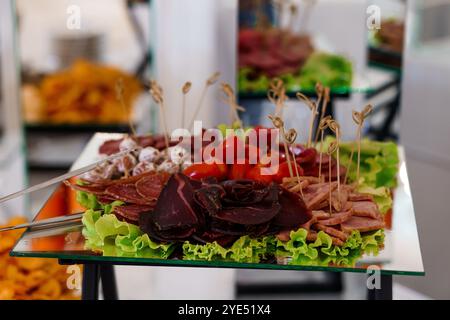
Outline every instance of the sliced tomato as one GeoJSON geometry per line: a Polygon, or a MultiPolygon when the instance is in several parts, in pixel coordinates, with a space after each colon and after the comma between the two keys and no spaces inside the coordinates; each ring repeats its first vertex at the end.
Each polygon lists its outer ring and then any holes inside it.
{"type": "Polygon", "coordinates": [[[203,163],[199,164],[194,164],[190,166],[183,171],[184,174],[189,177],[196,180],[201,180],[205,178],[214,177],[220,180],[224,178],[223,168],[219,167],[222,166],[215,163],[208,164],[206,163],[203,163]]]}

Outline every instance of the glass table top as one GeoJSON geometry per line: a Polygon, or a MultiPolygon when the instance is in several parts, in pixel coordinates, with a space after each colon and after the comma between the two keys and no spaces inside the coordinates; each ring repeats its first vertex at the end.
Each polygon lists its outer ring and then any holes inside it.
{"type": "MultiPolygon", "coordinates": [[[[325,271],[344,272],[366,272],[368,266],[377,266],[382,274],[395,274],[420,276],[425,275],[421,254],[412,200],[403,152],[400,147],[401,165],[399,175],[399,184],[394,193],[394,206],[392,216],[392,223],[388,223],[385,233],[384,247],[377,256],[363,256],[354,267],[328,266],[315,266],[293,265],[287,264],[287,259],[270,262],[252,263],[243,263],[223,261],[196,261],[177,259],[158,259],[134,257],[103,256],[85,248],[85,240],[82,234],[82,222],[74,222],[68,225],[43,229],[27,229],[10,254],[19,257],[38,257],[57,258],[68,263],[99,262],[103,263],[158,266],[214,267],[264,269],[325,271]]],[[[83,211],[76,203],[74,191],[62,184],[57,188],[37,215],[35,220],[39,220],[83,211]]],[[[117,138],[118,134],[107,134],[97,133],[92,139],[78,160],[74,165],[73,170],[96,160],[92,155],[103,141],[113,138],[117,138]]]]}

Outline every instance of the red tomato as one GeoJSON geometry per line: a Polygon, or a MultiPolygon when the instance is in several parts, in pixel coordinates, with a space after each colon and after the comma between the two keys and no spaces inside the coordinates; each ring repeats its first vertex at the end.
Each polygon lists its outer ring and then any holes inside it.
{"type": "Polygon", "coordinates": [[[262,182],[268,184],[272,182],[273,180],[273,175],[262,175],[261,173],[262,167],[258,165],[256,165],[248,171],[247,172],[245,176],[246,179],[248,179],[262,182]]]}
{"type": "Polygon", "coordinates": [[[231,180],[245,179],[247,173],[248,172],[252,169],[252,165],[245,163],[247,164],[233,164],[231,167],[228,178],[231,180]]]}
{"type": "MultiPolygon", "coordinates": [[[[280,164],[278,170],[275,175],[273,179],[274,181],[278,183],[282,183],[283,178],[288,177],[290,177],[289,167],[289,163],[287,161],[280,164]]],[[[299,166],[301,165],[296,164],[299,175],[301,176],[304,174],[303,169],[299,166]]],[[[293,161],[291,163],[292,167],[293,175],[296,176],[296,172],[293,161]]]]}
{"type": "Polygon", "coordinates": [[[215,163],[210,164],[204,163],[200,163],[202,164],[194,164],[190,166],[183,171],[184,174],[189,177],[196,180],[199,180],[210,177],[214,177],[220,180],[224,177],[223,173],[220,167],[220,166],[215,163]]]}

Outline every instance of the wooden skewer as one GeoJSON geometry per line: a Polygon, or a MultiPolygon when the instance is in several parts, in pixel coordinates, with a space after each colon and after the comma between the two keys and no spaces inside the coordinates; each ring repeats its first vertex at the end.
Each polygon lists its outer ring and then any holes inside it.
{"type": "Polygon", "coordinates": [[[279,129],[281,134],[283,138],[283,142],[286,156],[287,158],[290,177],[293,177],[293,173],[292,164],[290,158],[288,146],[286,140],[284,139],[285,135],[284,124],[283,120],[280,117],[276,116],[269,115],[268,117],[272,122],[275,128],[279,129]]]}
{"type": "Polygon", "coordinates": [[[341,199],[340,194],[341,196],[340,189],[340,156],[339,152],[340,144],[340,127],[338,123],[334,120],[329,120],[329,128],[335,133],[336,137],[336,151],[337,171],[337,181],[338,185],[337,186],[339,210],[340,210],[341,206],[340,199],[341,199]]]}
{"type": "Polygon", "coordinates": [[[136,137],[136,130],[134,125],[132,121],[131,110],[126,110],[128,109],[126,106],[124,98],[124,82],[123,78],[119,78],[116,83],[115,89],[116,93],[116,97],[120,104],[121,104],[122,108],[127,116],[129,127],[132,134],[132,137],[136,137]]]}
{"type": "Polygon", "coordinates": [[[169,133],[166,118],[163,95],[163,90],[159,84],[154,80],[153,79],[150,83],[150,93],[155,102],[159,105],[161,113],[161,119],[163,124],[164,130],[166,150],[165,149],[166,154],[168,153],[169,145],[169,133]]]}
{"type": "Polygon", "coordinates": [[[325,129],[328,127],[328,122],[331,118],[331,116],[325,116],[320,122],[318,128],[321,133],[320,151],[319,160],[319,180],[321,179],[322,167],[323,146],[324,134],[325,129]]]}
{"type": "Polygon", "coordinates": [[[192,129],[192,127],[194,123],[203,104],[204,99],[206,95],[207,91],[209,87],[216,83],[220,76],[220,72],[216,72],[208,78],[203,89],[199,102],[194,112],[193,116],[189,125],[189,129],[192,129]]]}
{"type": "Polygon", "coordinates": [[[294,145],[297,137],[297,133],[296,130],[291,128],[285,133],[285,137],[284,138],[291,148],[292,158],[294,163],[293,164],[295,169],[295,173],[297,178],[297,183],[300,187],[300,191],[303,198],[304,197],[303,192],[303,190],[301,182],[297,164],[295,158],[295,154],[293,148],[294,145]]]}
{"type": "Polygon", "coordinates": [[[347,184],[348,175],[350,171],[354,154],[355,149],[355,145],[353,144],[352,146],[350,155],[349,160],[347,164],[347,169],[344,180],[343,185],[347,184]]]}
{"type": "Polygon", "coordinates": [[[312,137],[312,133],[315,120],[316,117],[318,113],[317,112],[317,105],[314,103],[307,97],[303,94],[297,91],[296,96],[300,101],[304,101],[310,110],[311,114],[309,126],[309,131],[307,144],[307,148],[311,148],[312,137]]]}
{"type": "Polygon", "coordinates": [[[245,111],[245,109],[237,104],[236,99],[234,92],[234,91],[230,85],[226,83],[222,83],[221,86],[222,90],[224,93],[226,98],[225,98],[224,102],[228,104],[230,108],[230,114],[231,128],[236,121],[241,129],[243,126],[241,119],[240,119],[238,111],[245,111]]]}
{"type": "MultiPolygon", "coordinates": [[[[324,87],[322,90],[322,103],[320,115],[319,119],[319,123],[323,118],[325,114],[327,105],[329,103],[330,97],[330,88],[328,87],[324,87]]],[[[315,143],[317,143],[318,137],[318,133],[319,131],[316,132],[315,143]]]]}
{"type": "MultiPolygon", "coordinates": [[[[329,165],[329,178],[328,176],[329,184],[329,211],[331,215],[332,213],[332,199],[331,180],[331,165],[329,165]]],[[[331,163],[332,157],[332,153],[334,153],[336,149],[337,145],[334,140],[330,145],[327,151],[329,158],[329,163],[331,163]]]]}
{"type": "Polygon", "coordinates": [[[356,183],[357,187],[359,185],[360,173],[360,164],[361,146],[361,142],[362,128],[365,120],[368,116],[372,110],[372,106],[369,104],[370,105],[366,105],[364,109],[360,112],[353,110],[352,115],[352,117],[354,121],[357,125],[357,149],[358,147],[357,165],[356,183]]]}
{"type": "Polygon", "coordinates": [[[285,88],[283,82],[280,78],[273,78],[269,85],[268,98],[276,107],[274,114],[276,116],[281,117],[283,112],[283,108],[286,100],[288,99],[287,97],[285,88]]]}
{"type": "Polygon", "coordinates": [[[186,102],[186,96],[189,91],[190,91],[192,84],[192,83],[188,81],[188,82],[185,83],[182,88],[183,97],[182,106],[181,127],[181,128],[185,128],[185,120],[186,102]]]}

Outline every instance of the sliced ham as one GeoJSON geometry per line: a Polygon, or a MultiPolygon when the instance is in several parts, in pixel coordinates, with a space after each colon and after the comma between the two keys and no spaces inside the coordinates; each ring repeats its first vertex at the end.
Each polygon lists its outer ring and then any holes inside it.
{"type": "Polygon", "coordinates": [[[323,220],[320,221],[321,224],[327,226],[332,226],[341,224],[346,221],[352,217],[352,210],[350,210],[345,212],[333,213],[331,216],[331,218],[323,220]]]}
{"type": "Polygon", "coordinates": [[[373,197],[371,195],[358,193],[353,192],[349,194],[348,200],[351,201],[373,201],[373,197]]]}
{"type": "Polygon", "coordinates": [[[384,221],[380,219],[373,219],[368,217],[364,217],[352,216],[352,217],[341,224],[341,229],[345,232],[349,232],[349,233],[355,230],[362,232],[364,232],[376,230],[381,229],[385,227],[384,221]]]}
{"type": "Polygon", "coordinates": [[[352,202],[352,206],[354,215],[357,216],[370,217],[376,219],[380,216],[380,213],[377,206],[374,202],[368,201],[360,201],[356,202],[352,202]]]}
{"type": "Polygon", "coordinates": [[[313,230],[309,230],[306,238],[307,241],[314,242],[317,238],[317,232],[313,230]]]}
{"type": "Polygon", "coordinates": [[[321,210],[313,210],[312,213],[313,217],[314,217],[318,220],[320,220],[327,219],[331,217],[331,214],[328,212],[321,210]]]}
{"type": "Polygon", "coordinates": [[[343,241],[346,241],[348,237],[349,236],[345,233],[333,227],[326,226],[319,223],[318,223],[313,226],[316,228],[324,232],[333,237],[335,237],[343,241]]]}
{"type": "MultiPolygon", "coordinates": [[[[307,206],[310,210],[316,210],[318,205],[329,197],[330,185],[329,183],[322,183],[308,186],[304,191],[303,189],[304,199],[307,206]]],[[[331,184],[331,191],[335,190],[337,186],[336,181],[331,184]]]]}

